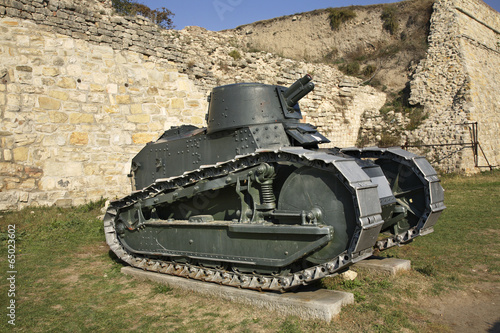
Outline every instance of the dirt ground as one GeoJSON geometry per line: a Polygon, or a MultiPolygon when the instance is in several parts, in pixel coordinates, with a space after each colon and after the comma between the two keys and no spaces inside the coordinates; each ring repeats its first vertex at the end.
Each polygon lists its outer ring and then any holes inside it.
{"type": "Polygon", "coordinates": [[[459,291],[448,293],[442,296],[429,299],[429,309],[433,316],[427,320],[440,324],[438,330],[446,332],[447,331],[460,333],[477,332],[500,333],[500,284],[489,282],[478,282],[466,291],[459,291]]]}

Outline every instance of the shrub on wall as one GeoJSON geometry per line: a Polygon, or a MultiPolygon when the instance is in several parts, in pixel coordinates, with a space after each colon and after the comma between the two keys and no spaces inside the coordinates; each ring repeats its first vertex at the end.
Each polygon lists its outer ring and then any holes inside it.
{"type": "Polygon", "coordinates": [[[229,57],[230,55],[234,60],[238,60],[241,59],[241,55],[237,50],[233,50],[229,53],[229,57]]]}
{"type": "Polygon", "coordinates": [[[172,17],[175,15],[171,11],[164,7],[152,10],[147,6],[143,4],[139,3],[135,0],[112,0],[112,4],[117,13],[125,15],[141,15],[149,19],[153,22],[164,28],[168,29],[172,29],[176,26],[173,25],[172,17]]]}

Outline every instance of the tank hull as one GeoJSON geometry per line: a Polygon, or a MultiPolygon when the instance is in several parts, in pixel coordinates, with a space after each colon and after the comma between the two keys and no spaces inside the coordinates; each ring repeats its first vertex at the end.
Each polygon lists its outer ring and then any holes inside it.
{"type": "Polygon", "coordinates": [[[288,88],[255,84],[230,85],[213,89],[207,118],[208,128],[199,128],[188,125],[166,131],[157,141],[149,143],[134,157],[131,168],[132,194],[110,203],[104,218],[106,240],[113,252],[123,261],[138,268],[242,288],[286,291],[344,271],[351,265],[372,255],[375,248],[381,250],[411,242],[414,238],[431,232],[444,206],[443,190],[435,171],[425,159],[397,148],[339,149],[320,149],[319,144],[329,141],[312,126],[299,122],[301,116],[297,101],[314,88],[310,76],[305,76],[288,88]],[[246,107],[237,108],[242,100],[246,107]]]}

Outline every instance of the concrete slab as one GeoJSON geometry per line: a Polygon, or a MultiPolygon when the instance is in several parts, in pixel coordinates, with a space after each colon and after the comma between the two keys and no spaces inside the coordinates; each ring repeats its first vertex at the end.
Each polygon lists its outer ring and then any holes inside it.
{"type": "Polygon", "coordinates": [[[125,274],[130,275],[138,279],[154,281],[158,283],[167,284],[172,287],[185,289],[206,295],[217,297],[236,302],[264,308],[271,310],[283,315],[294,315],[304,319],[318,319],[326,321],[330,321],[340,313],[342,306],[354,303],[354,297],[352,293],[322,289],[312,290],[302,290],[295,292],[280,293],[270,292],[262,292],[231,287],[158,273],[146,271],[131,267],[124,267],[120,270],[125,274]]]}
{"type": "Polygon", "coordinates": [[[377,271],[391,275],[395,275],[399,272],[403,271],[407,271],[411,269],[411,261],[402,259],[372,256],[353,265],[353,268],[367,269],[368,270],[377,271]]]}

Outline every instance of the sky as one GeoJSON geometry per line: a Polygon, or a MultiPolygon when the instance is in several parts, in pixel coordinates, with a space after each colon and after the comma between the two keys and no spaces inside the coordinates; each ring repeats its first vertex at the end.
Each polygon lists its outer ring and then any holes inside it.
{"type": "MultiPolygon", "coordinates": [[[[153,9],[165,7],[174,13],[173,21],[176,29],[182,29],[186,26],[199,26],[214,31],[236,28],[237,26],[277,17],[331,7],[341,7],[353,5],[364,5],[399,2],[396,0],[288,0],[284,1],[270,0],[137,0],[137,2],[142,3],[153,9]]],[[[500,12],[500,0],[482,0],[499,12],[500,12]]]]}

